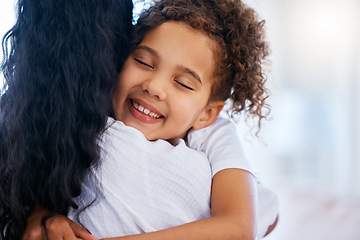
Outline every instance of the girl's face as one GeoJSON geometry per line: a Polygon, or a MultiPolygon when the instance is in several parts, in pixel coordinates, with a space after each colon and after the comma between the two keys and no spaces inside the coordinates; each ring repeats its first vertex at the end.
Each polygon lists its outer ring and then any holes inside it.
{"type": "Polygon", "coordinates": [[[190,128],[201,128],[201,121],[206,115],[205,107],[206,107],[210,96],[213,79],[214,61],[214,42],[204,34],[180,22],[168,21],[146,33],[142,41],[126,60],[118,77],[113,96],[113,102],[115,117],[126,125],[136,128],[143,133],[148,140],[166,139],[173,144],[177,139],[184,137],[190,128]]]}

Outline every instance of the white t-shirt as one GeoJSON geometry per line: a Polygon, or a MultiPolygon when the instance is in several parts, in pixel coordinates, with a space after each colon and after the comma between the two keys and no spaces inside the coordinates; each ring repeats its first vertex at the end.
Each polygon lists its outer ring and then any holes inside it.
{"type": "Polygon", "coordinates": [[[236,132],[235,125],[229,120],[219,118],[213,125],[198,131],[190,131],[188,135],[187,144],[195,149],[189,148],[181,138],[175,146],[163,140],[147,141],[143,134],[136,129],[126,126],[121,122],[108,118],[108,127],[101,137],[101,160],[99,166],[93,167],[84,182],[81,196],[76,200],[79,206],[87,206],[90,202],[94,201],[88,208],[71,211],[70,217],[76,221],[77,212],[81,212],[78,219],[93,235],[99,238],[114,237],[150,232],[168,228],[205,218],[210,217],[210,199],[212,178],[218,171],[228,168],[237,168],[252,172],[250,164],[244,157],[236,132]],[[206,151],[211,161],[200,151],[206,151]]]}
{"type": "Polygon", "coordinates": [[[219,117],[213,124],[208,127],[198,130],[190,130],[187,136],[187,143],[190,148],[206,153],[210,163],[213,177],[218,171],[230,168],[234,168],[246,170],[253,174],[253,169],[249,160],[245,157],[240,139],[238,135],[235,123],[228,119],[219,117]]]}

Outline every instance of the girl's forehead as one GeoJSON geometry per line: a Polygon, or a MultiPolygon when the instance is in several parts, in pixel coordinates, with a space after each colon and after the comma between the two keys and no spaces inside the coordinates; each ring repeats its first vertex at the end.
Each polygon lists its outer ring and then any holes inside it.
{"type": "Polygon", "coordinates": [[[143,39],[140,44],[150,44],[160,52],[175,53],[186,58],[193,59],[202,58],[206,62],[213,62],[216,48],[216,43],[210,37],[199,30],[195,29],[191,27],[187,24],[182,22],[172,21],[168,21],[150,30],[145,34],[143,39]]]}

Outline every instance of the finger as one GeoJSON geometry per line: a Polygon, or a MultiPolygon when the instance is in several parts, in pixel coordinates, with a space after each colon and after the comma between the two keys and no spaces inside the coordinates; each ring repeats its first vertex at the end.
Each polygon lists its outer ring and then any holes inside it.
{"type": "Polygon", "coordinates": [[[52,226],[50,228],[48,224],[47,224],[43,227],[41,227],[41,238],[39,239],[44,240],[50,239],[53,240],[61,240],[63,239],[61,235],[62,234],[59,234],[55,231],[53,230],[57,230],[52,226]]]}
{"type": "Polygon", "coordinates": [[[89,233],[87,230],[75,223],[76,222],[71,221],[70,223],[70,227],[71,227],[73,231],[76,236],[76,237],[80,238],[84,240],[97,240],[99,239],[89,233]]]}
{"type": "Polygon", "coordinates": [[[47,229],[47,234],[46,236],[44,232],[43,237],[42,239],[45,240],[49,239],[50,240],[62,240],[64,239],[63,235],[59,234],[55,232],[49,231],[47,229]]]}
{"type": "Polygon", "coordinates": [[[48,237],[44,239],[57,240],[75,240],[77,239],[71,227],[70,226],[70,220],[66,217],[61,215],[57,215],[46,221],[46,230],[48,234],[48,237]]]}
{"type": "Polygon", "coordinates": [[[23,236],[23,240],[42,240],[42,230],[40,225],[36,226],[27,226],[26,230],[25,231],[23,236]]]}
{"type": "MultiPolygon", "coordinates": [[[[62,240],[78,240],[79,238],[78,239],[70,226],[69,227],[68,231],[64,232],[63,235],[62,240]]],[[[81,237],[80,239],[82,239],[81,237]]]]}
{"type": "Polygon", "coordinates": [[[27,223],[26,228],[23,235],[23,240],[42,240],[43,238],[43,232],[42,228],[41,223],[42,218],[46,216],[49,212],[39,205],[36,205],[27,220],[27,223]]]}

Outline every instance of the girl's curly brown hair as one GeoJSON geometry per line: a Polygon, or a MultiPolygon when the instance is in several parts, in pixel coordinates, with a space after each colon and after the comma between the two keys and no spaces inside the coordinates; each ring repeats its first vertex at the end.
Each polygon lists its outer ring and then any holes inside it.
{"type": "Polygon", "coordinates": [[[217,43],[216,55],[217,63],[215,63],[216,68],[214,75],[217,83],[213,85],[210,101],[223,100],[231,99],[232,105],[232,113],[239,113],[244,111],[251,116],[258,117],[258,127],[260,128],[262,119],[266,117],[268,111],[264,112],[264,108],[268,110],[269,108],[265,101],[269,95],[269,91],[265,88],[266,77],[263,71],[262,65],[268,54],[268,45],[264,39],[264,21],[259,20],[255,11],[247,6],[241,0],[161,0],[155,2],[150,8],[141,14],[135,27],[133,42],[133,46],[136,47],[147,32],[165,22],[170,20],[184,22],[193,28],[202,32],[208,36],[217,43]]]}

